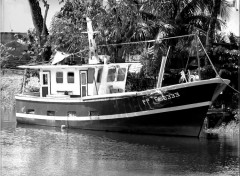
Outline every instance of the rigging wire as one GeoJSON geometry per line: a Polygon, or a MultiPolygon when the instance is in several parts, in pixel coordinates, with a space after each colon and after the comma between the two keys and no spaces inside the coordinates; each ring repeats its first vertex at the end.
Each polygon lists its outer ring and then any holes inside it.
{"type": "Polygon", "coordinates": [[[200,44],[201,44],[201,46],[206,54],[207,57],[209,61],[212,66],[212,67],[218,78],[219,78],[229,87],[236,92],[240,94],[240,91],[237,90],[225,82],[224,79],[220,77],[220,76],[216,70],[212,62],[205,49],[199,37],[197,36],[198,39],[200,44]]]}
{"type": "Polygon", "coordinates": [[[172,37],[158,38],[160,39],[150,40],[142,41],[132,42],[120,43],[112,44],[98,45],[98,47],[109,46],[125,45],[131,44],[146,43],[154,42],[164,40],[178,38],[182,38],[191,36],[195,36],[195,34],[187,34],[189,35],[185,35],[172,37]]]}

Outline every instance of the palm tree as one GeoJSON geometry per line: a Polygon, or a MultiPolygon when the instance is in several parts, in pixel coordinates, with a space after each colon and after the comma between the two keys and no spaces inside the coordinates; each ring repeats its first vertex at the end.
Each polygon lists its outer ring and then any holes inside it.
{"type": "Polygon", "coordinates": [[[215,33],[217,28],[219,29],[220,27],[219,22],[222,22],[224,25],[224,22],[217,17],[219,17],[222,19],[226,20],[229,16],[229,3],[225,0],[214,0],[210,1],[207,1],[208,5],[208,10],[210,14],[210,18],[207,31],[206,44],[208,52],[211,48],[213,43],[214,43],[215,37],[215,33]]]}

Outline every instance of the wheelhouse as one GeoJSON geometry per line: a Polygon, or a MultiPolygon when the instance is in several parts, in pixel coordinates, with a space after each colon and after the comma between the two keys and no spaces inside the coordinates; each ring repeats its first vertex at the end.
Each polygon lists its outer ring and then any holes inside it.
{"type": "Polygon", "coordinates": [[[128,70],[130,63],[121,63],[117,64],[107,64],[85,65],[52,65],[20,66],[21,68],[30,69],[39,69],[40,91],[40,97],[60,96],[67,95],[71,97],[81,97],[97,95],[101,95],[115,93],[120,93],[125,92],[125,88],[128,70]]]}

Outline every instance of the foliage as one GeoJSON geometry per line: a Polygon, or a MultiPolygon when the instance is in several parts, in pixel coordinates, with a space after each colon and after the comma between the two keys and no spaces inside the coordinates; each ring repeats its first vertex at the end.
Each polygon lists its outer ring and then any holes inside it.
{"type": "Polygon", "coordinates": [[[205,80],[208,79],[213,78],[217,76],[211,65],[206,65],[208,66],[205,66],[201,68],[201,79],[205,80]]]}
{"type": "Polygon", "coordinates": [[[26,79],[27,85],[26,83],[26,87],[25,87],[27,91],[32,92],[39,92],[40,88],[40,84],[39,79],[38,77],[30,77],[26,79]]]}
{"type": "Polygon", "coordinates": [[[224,104],[228,107],[232,109],[234,109],[238,108],[238,101],[239,97],[238,92],[234,91],[239,89],[238,79],[239,80],[238,76],[239,66],[240,51],[236,49],[239,47],[237,41],[236,36],[230,33],[231,34],[227,36],[225,35],[218,38],[223,38],[226,40],[221,40],[220,43],[215,44],[215,46],[211,49],[209,54],[212,61],[218,71],[220,76],[223,78],[229,79],[231,82],[230,81],[230,86],[234,88],[236,90],[234,90],[229,87],[226,88],[222,97],[224,104]]]}
{"type": "Polygon", "coordinates": [[[44,62],[45,61],[49,61],[50,57],[52,53],[51,49],[51,45],[47,42],[48,40],[48,34],[49,36],[48,30],[46,24],[46,20],[49,7],[49,5],[47,2],[47,0],[43,0],[41,1],[44,5],[45,9],[45,13],[44,16],[42,15],[41,10],[40,3],[39,5],[40,0],[28,0],[30,7],[32,18],[35,29],[33,34],[35,34],[33,36],[35,44],[33,44],[38,46],[33,49],[36,55],[36,57],[32,60],[35,62],[40,60],[44,62]]]}
{"type": "Polygon", "coordinates": [[[228,2],[225,0],[211,0],[213,1],[208,1],[207,5],[210,17],[208,26],[207,30],[206,43],[207,50],[208,52],[211,48],[213,43],[214,43],[216,37],[215,36],[217,28],[219,31],[221,28],[221,24],[219,23],[225,24],[225,22],[224,22],[218,18],[220,16],[222,20],[227,20],[229,15],[229,2],[228,2]]]}
{"type": "Polygon", "coordinates": [[[35,29],[31,30],[30,28],[27,33],[27,38],[26,36],[23,40],[28,44],[28,50],[27,52],[31,58],[31,62],[35,63],[47,61],[50,59],[52,53],[51,48],[51,44],[49,38],[48,39],[45,43],[43,47],[42,48],[39,44],[39,38],[37,33],[35,29]]]}
{"type": "Polygon", "coordinates": [[[14,95],[18,93],[20,93],[22,80],[23,77],[20,75],[11,75],[5,74],[7,75],[1,75],[0,84],[1,93],[0,96],[1,104],[1,108],[9,109],[13,109],[15,105],[15,100],[14,95]]]}
{"type": "Polygon", "coordinates": [[[8,60],[8,57],[12,56],[11,55],[10,51],[14,50],[12,49],[14,48],[7,47],[4,45],[0,43],[0,65],[2,69],[3,65],[3,62],[8,60]]]}
{"type": "MultiPolygon", "coordinates": [[[[86,14],[92,18],[94,29],[99,32],[96,38],[98,44],[107,44],[129,42],[154,39],[165,36],[174,36],[188,34],[193,32],[199,29],[206,32],[208,30],[208,26],[210,19],[213,6],[212,2],[201,0],[197,0],[187,1],[183,0],[177,1],[169,1],[161,0],[157,1],[153,0],[142,1],[138,0],[133,1],[129,0],[113,1],[109,1],[107,6],[103,7],[100,0],[90,1],[91,2],[72,0],[74,1],[65,1],[65,4],[59,13],[54,18],[51,27],[52,41],[58,49],[72,53],[84,50],[87,45],[86,35],[84,36],[81,32],[86,30],[86,24],[85,20],[86,14]]],[[[109,46],[100,46],[99,50],[101,54],[111,55],[112,62],[124,62],[124,54],[137,49],[133,46],[107,45],[109,46]]],[[[172,40],[171,46],[177,45],[178,40],[172,40]]],[[[226,6],[221,5],[221,12],[226,11],[226,6]]],[[[218,25],[215,26],[220,26],[220,20],[217,20],[218,25]]]]}
{"type": "Polygon", "coordinates": [[[206,132],[209,133],[214,133],[219,135],[228,136],[232,136],[239,135],[239,121],[232,121],[227,124],[225,123],[220,124],[222,125],[218,127],[213,129],[207,129],[206,132]]]}
{"type": "MultiPolygon", "coordinates": [[[[86,15],[93,17],[94,19],[97,15],[101,10],[100,1],[95,1],[91,3],[90,4],[85,1],[81,0],[74,0],[72,1],[66,1],[60,12],[57,13],[54,17],[52,21],[50,29],[51,37],[51,41],[53,44],[55,49],[66,52],[71,53],[75,53],[81,51],[80,54],[82,54],[86,57],[87,52],[81,53],[83,51],[88,49],[88,43],[87,34],[82,33],[87,31],[86,15]]],[[[95,26],[96,20],[92,20],[94,21],[93,25],[95,26]]]]}
{"type": "Polygon", "coordinates": [[[126,90],[125,90],[126,92],[135,91],[140,91],[150,89],[148,88],[153,88],[155,84],[155,79],[153,82],[153,79],[144,77],[144,74],[142,70],[140,73],[129,73],[127,79],[126,86],[126,90]]]}
{"type": "Polygon", "coordinates": [[[46,19],[49,7],[49,4],[47,4],[47,0],[28,0],[32,17],[33,22],[36,32],[37,35],[39,40],[39,45],[42,47],[44,44],[46,40],[47,35],[49,34],[46,25],[46,19]],[[45,13],[44,18],[41,11],[40,2],[42,2],[45,8],[45,13]]]}

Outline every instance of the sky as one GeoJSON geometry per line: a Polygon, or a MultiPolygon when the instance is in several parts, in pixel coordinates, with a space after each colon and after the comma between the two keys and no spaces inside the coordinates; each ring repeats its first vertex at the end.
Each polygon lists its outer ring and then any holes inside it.
{"type": "MultiPolygon", "coordinates": [[[[0,0],[0,9],[1,7],[0,18],[0,32],[27,32],[28,29],[33,28],[33,24],[29,6],[28,1],[29,0],[0,0]]],[[[223,28],[223,32],[230,33],[228,32],[233,32],[235,35],[240,36],[240,27],[239,23],[240,20],[239,15],[240,17],[239,2],[240,0],[236,0],[236,4],[235,7],[231,8],[230,18],[228,19],[227,23],[227,27],[223,28]]],[[[61,6],[58,0],[48,0],[49,5],[49,10],[47,18],[47,26],[49,27],[52,18],[53,18],[54,14],[60,10],[61,6]]],[[[46,12],[45,11],[45,7],[44,9],[43,4],[40,0],[40,4],[42,5],[42,13],[46,12]]],[[[234,0],[230,0],[228,1],[232,1],[234,0]]]]}
{"type": "MultiPolygon", "coordinates": [[[[31,15],[30,8],[29,3],[28,5],[28,0],[0,0],[1,12],[1,16],[0,21],[1,19],[0,31],[3,32],[27,32],[28,29],[33,28],[34,28],[31,15]]],[[[51,20],[56,12],[60,11],[61,7],[58,0],[46,0],[49,4],[49,9],[47,17],[47,21],[46,23],[48,27],[49,27],[51,20]]],[[[41,10],[42,8],[42,14],[44,14],[45,10],[44,6],[43,8],[43,4],[40,0],[41,10]]]]}
{"type": "MultiPolygon", "coordinates": [[[[227,19],[227,24],[226,28],[223,28],[226,33],[233,32],[236,36],[240,36],[240,0],[236,0],[235,7],[230,8],[230,16],[228,20],[227,19]]],[[[229,0],[230,2],[233,0],[229,0]]]]}

